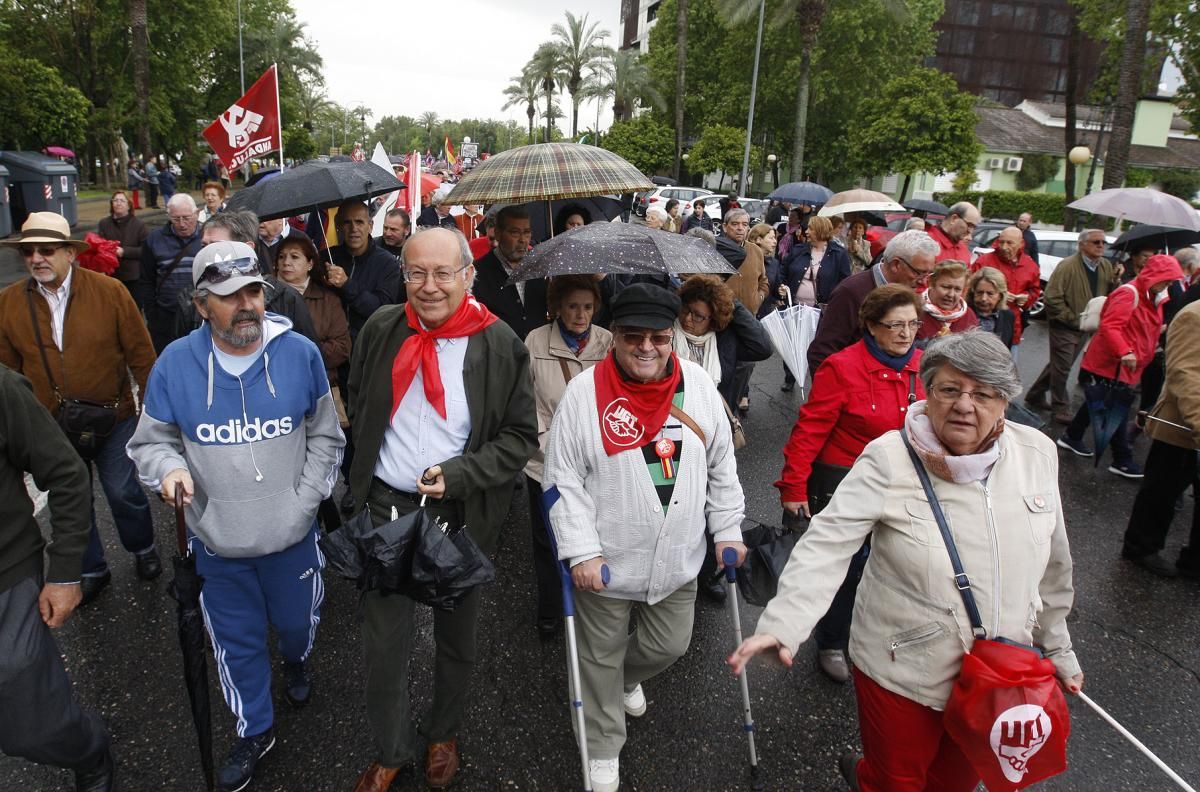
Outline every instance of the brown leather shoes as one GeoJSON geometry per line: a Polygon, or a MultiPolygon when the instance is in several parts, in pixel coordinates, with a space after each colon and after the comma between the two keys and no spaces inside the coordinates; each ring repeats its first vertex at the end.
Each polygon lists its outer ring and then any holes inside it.
{"type": "Polygon", "coordinates": [[[352,792],[387,792],[398,775],[410,769],[412,765],[407,765],[397,768],[385,767],[374,761],[360,776],[352,792]]]}
{"type": "Polygon", "coordinates": [[[425,774],[426,780],[429,786],[435,789],[444,789],[451,784],[460,766],[460,758],[456,745],[456,740],[446,741],[429,744],[426,761],[425,774]]]}

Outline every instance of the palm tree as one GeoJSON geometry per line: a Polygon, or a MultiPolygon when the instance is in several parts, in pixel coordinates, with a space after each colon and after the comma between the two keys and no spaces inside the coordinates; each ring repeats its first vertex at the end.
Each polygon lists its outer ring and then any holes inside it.
{"type": "Polygon", "coordinates": [[[534,140],[534,120],[537,114],[537,104],[539,97],[539,86],[535,77],[526,72],[519,76],[512,78],[509,85],[504,90],[504,94],[508,99],[502,109],[506,110],[524,105],[529,127],[528,132],[528,143],[532,144],[534,140]]]}
{"type": "Polygon", "coordinates": [[[666,107],[665,101],[655,85],[647,65],[641,61],[639,53],[634,50],[620,50],[599,65],[597,95],[611,97],[613,101],[614,120],[621,121],[631,120],[636,109],[640,106],[652,105],[661,109],[666,107]]]}
{"type": "MultiPolygon", "coordinates": [[[[803,179],[806,128],[810,88],[812,55],[816,47],[818,36],[832,0],[781,0],[774,13],[772,25],[780,26],[794,19],[798,25],[801,60],[799,73],[796,78],[795,130],[791,163],[791,181],[798,181],[803,179]]],[[[719,0],[721,13],[733,24],[739,24],[757,16],[760,4],[736,0],[719,0]]],[[[895,21],[902,21],[907,15],[906,0],[883,0],[884,9],[895,21]]]]}
{"type": "Polygon", "coordinates": [[[149,102],[150,96],[150,80],[147,0],[130,0],[129,8],[132,42],[134,88],[137,118],[136,125],[137,144],[142,156],[149,154],[150,150],[149,102]]]}
{"type": "Polygon", "coordinates": [[[1124,184],[1128,164],[1136,107],[1142,84],[1146,53],[1147,34],[1151,0],[1129,0],[1126,4],[1124,45],[1121,55],[1118,77],[1118,89],[1114,107],[1112,130],[1104,162],[1105,170],[1102,187],[1106,189],[1120,187],[1124,184]]]}
{"type": "Polygon", "coordinates": [[[579,93],[585,77],[585,71],[593,68],[597,60],[612,51],[603,42],[609,35],[608,31],[598,30],[599,23],[588,23],[588,14],[576,18],[570,11],[565,11],[567,26],[555,23],[550,30],[555,37],[561,66],[566,75],[565,86],[571,95],[572,107],[571,137],[575,137],[578,132],[579,105],[584,97],[579,93]]]}
{"type": "Polygon", "coordinates": [[[680,177],[681,162],[684,134],[684,99],[687,50],[688,0],[678,0],[677,27],[677,68],[675,92],[675,120],[676,148],[673,166],[673,176],[677,181],[680,177]]]}
{"type": "Polygon", "coordinates": [[[568,76],[563,66],[559,49],[553,42],[545,42],[538,47],[530,61],[525,65],[525,72],[537,81],[540,93],[545,97],[546,109],[542,115],[547,119],[545,142],[550,142],[552,120],[554,116],[552,108],[554,92],[559,86],[567,82],[568,76]]]}
{"type": "Polygon", "coordinates": [[[316,118],[324,112],[333,106],[322,86],[315,81],[303,80],[299,84],[298,99],[303,120],[302,124],[307,131],[313,131],[316,118]]]}
{"type": "Polygon", "coordinates": [[[438,125],[440,121],[436,113],[432,111],[427,111],[418,116],[418,123],[427,130],[427,136],[428,146],[431,150],[433,147],[433,128],[438,125]]]}
{"type": "Polygon", "coordinates": [[[304,35],[305,24],[298,21],[291,12],[275,14],[267,27],[262,29],[248,29],[245,34],[246,62],[250,65],[251,73],[264,71],[272,63],[277,64],[281,82],[298,82],[305,78],[319,82],[323,79],[322,74],[323,60],[317,49],[304,35]]]}

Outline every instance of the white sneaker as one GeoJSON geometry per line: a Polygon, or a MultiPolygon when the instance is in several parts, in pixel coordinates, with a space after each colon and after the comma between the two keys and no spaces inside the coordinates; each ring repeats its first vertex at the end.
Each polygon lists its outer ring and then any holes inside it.
{"type": "Polygon", "coordinates": [[[619,758],[611,759],[588,759],[589,771],[593,792],[616,792],[619,788],[619,758]]]}
{"type": "Polygon", "coordinates": [[[635,687],[633,691],[623,694],[623,698],[624,708],[627,714],[633,717],[640,717],[645,714],[647,707],[647,702],[641,685],[640,684],[635,687]]]}

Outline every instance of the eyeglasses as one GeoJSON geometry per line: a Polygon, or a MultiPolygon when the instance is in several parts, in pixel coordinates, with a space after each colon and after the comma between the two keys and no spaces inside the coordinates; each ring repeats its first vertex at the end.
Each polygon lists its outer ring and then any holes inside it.
{"type": "Polygon", "coordinates": [[[176,224],[181,224],[194,219],[198,214],[194,212],[183,215],[175,216],[168,215],[168,218],[171,223],[176,224]]]}
{"type": "Polygon", "coordinates": [[[697,323],[707,323],[711,318],[711,316],[699,313],[690,309],[683,314],[685,318],[689,317],[697,323]]]}
{"type": "Polygon", "coordinates": [[[920,270],[912,266],[913,265],[902,257],[897,257],[897,260],[901,261],[910,272],[915,276],[918,281],[927,280],[932,274],[934,270],[920,270]]]}
{"type": "Polygon", "coordinates": [[[402,275],[405,282],[415,285],[420,286],[426,283],[427,279],[431,276],[436,284],[442,285],[446,285],[450,283],[454,280],[456,275],[466,269],[468,265],[464,266],[454,270],[440,269],[436,270],[431,273],[421,270],[403,270],[402,275]]]}
{"type": "Polygon", "coordinates": [[[1103,245],[1106,241],[1102,238],[1100,239],[1096,239],[1086,240],[1084,244],[1093,245],[1103,245]]]}
{"type": "Polygon", "coordinates": [[[989,390],[964,391],[952,385],[940,385],[932,388],[930,392],[935,399],[946,404],[956,403],[964,395],[969,396],[975,406],[985,408],[997,404],[1001,399],[1001,395],[989,390]]]}
{"type": "Polygon", "coordinates": [[[921,325],[921,321],[917,320],[911,321],[877,322],[878,325],[894,333],[900,332],[902,330],[907,330],[914,333],[918,331],[921,325]]]}
{"type": "Polygon", "coordinates": [[[207,266],[203,271],[197,283],[219,284],[226,281],[235,276],[251,276],[260,274],[258,259],[248,257],[218,262],[207,266]]]}
{"type": "Polygon", "coordinates": [[[43,258],[50,258],[57,252],[65,247],[65,245],[41,245],[37,246],[20,246],[21,255],[26,258],[31,258],[35,252],[43,258]]]}
{"type": "Polygon", "coordinates": [[[673,332],[651,332],[647,333],[635,332],[621,332],[617,334],[625,344],[635,347],[641,347],[646,339],[648,339],[654,347],[666,347],[673,343],[673,332]]]}

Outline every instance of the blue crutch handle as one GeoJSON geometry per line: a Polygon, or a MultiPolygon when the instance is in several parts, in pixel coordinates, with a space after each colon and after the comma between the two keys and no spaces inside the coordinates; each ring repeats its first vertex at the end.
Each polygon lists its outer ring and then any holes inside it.
{"type": "Polygon", "coordinates": [[[611,579],[611,576],[609,568],[605,563],[601,568],[601,576],[603,584],[607,587],[611,579]]]}
{"type": "MultiPolygon", "coordinates": [[[[558,564],[560,581],[562,592],[564,615],[569,616],[575,616],[574,588],[569,566],[567,562],[559,560],[558,564]]],[[[561,497],[557,487],[553,485],[544,491],[540,504],[550,543],[552,553],[557,557],[557,543],[553,531],[550,518],[550,512],[553,506],[561,497]]],[[[601,569],[602,581],[606,587],[611,579],[611,572],[606,564],[601,569]]]]}
{"type": "Polygon", "coordinates": [[[724,566],[723,570],[727,581],[732,584],[736,582],[736,574],[737,552],[733,548],[727,547],[722,552],[722,561],[724,566]]]}

